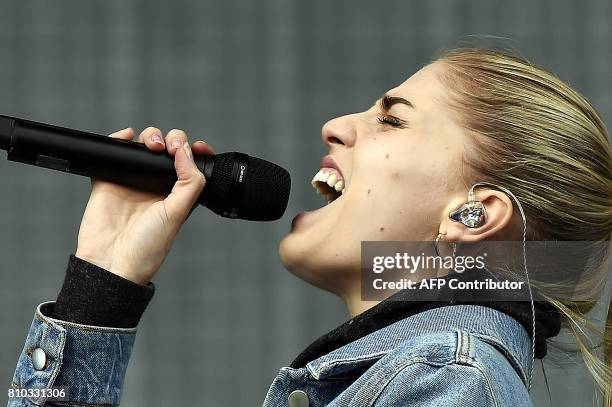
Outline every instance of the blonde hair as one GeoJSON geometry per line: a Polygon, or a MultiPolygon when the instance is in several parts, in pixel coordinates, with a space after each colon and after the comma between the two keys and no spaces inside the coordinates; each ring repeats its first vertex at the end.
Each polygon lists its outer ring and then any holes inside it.
{"type": "MultiPolygon", "coordinates": [[[[466,180],[467,184],[479,181],[493,182],[511,190],[523,204],[528,222],[528,235],[530,240],[577,241],[609,241],[612,230],[612,150],[606,128],[594,107],[582,96],[550,72],[535,66],[525,59],[505,51],[476,48],[461,48],[445,52],[435,61],[444,65],[440,79],[449,92],[448,104],[457,114],[459,122],[472,138],[464,160],[472,179],[466,180]]],[[[586,366],[603,393],[605,407],[612,407],[612,306],[608,311],[608,319],[603,331],[586,317],[585,313],[593,307],[595,301],[563,301],[547,295],[545,289],[541,293],[560,311],[565,326],[573,333],[586,366]],[[589,343],[593,335],[597,335],[604,347],[603,357],[599,357],[589,343]]],[[[607,268],[602,259],[596,273],[590,276],[581,288],[595,298],[601,294],[606,283],[607,268]]]]}

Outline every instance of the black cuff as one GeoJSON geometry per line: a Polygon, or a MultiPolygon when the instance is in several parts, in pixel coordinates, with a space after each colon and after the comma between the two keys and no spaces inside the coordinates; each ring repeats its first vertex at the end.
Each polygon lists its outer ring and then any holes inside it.
{"type": "Polygon", "coordinates": [[[64,283],[59,294],[51,317],[59,320],[81,324],[105,327],[126,328],[136,327],[155,290],[154,284],[150,283],[144,286],[123,278],[95,265],[71,255],[69,261],[64,283]]]}

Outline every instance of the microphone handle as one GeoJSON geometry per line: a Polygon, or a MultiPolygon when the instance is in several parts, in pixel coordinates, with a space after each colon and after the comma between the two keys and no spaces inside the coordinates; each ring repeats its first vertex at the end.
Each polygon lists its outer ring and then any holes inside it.
{"type": "MultiPolygon", "coordinates": [[[[144,144],[42,123],[0,115],[0,148],[8,151],[7,158],[9,160],[107,181],[141,190],[165,195],[169,194],[177,178],[174,166],[174,158],[166,152],[152,152],[144,144]]],[[[204,174],[207,180],[211,178],[214,163],[214,156],[194,155],[194,160],[197,166],[204,174]]],[[[202,205],[206,204],[205,188],[197,201],[202,205]]]]}

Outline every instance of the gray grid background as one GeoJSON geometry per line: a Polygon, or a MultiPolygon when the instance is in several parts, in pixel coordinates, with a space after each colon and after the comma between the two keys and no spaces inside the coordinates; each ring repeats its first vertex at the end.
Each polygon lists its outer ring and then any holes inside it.
{"type": "MultiPolygon", "coordinates": [[[[277,256],[277,244],[297,210],[321,204],[308,184],[325,150],[319,138],[321,125],[330,117],[367,108],[379,94],[402,81],[439,51],[474,33],[511,38],[508,43],[536,62],[551,68],[588,97],[610,123],[612,116],[611,74],[612,70],[612,4],[611,0],[481,1],[234,0],[148,1],[104,0],[0,1],[0,113],[106,134],[129,125],[139,130],[153,124],[167,131],[175,126],[208,141],[219,151],[237,149],[280,163],[292,172],[294,186],[286,218],[278,222],[262,224],[223,220],[202,209],[195,212],[155,281],[159,289],[141,324],[126,382],[123,406],[250,406],[260,404],[278,368],[289,363],[309,342],[348,318],[342,302],[305,284],[283,270],[277,256]]],[[[1,160],[0,165],[0,382],[8,385],[36,304],[54,298],[60,286],[69,253],[74,252],[79,222],[90,189],[88,180],[1,160]]],[[[591,406],[590,387],[580,366],[560,368],[547,365],[554,406],[591,406]]],[[[536,405],[550,405],[540,375],[533,392],[536,405]]],[[[0,402],[7,397],[0,384],[0,402]]]]}

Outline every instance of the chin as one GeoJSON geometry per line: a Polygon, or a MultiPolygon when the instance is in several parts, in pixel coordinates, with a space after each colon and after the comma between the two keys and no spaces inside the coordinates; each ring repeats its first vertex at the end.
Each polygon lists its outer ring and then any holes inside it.
{"type": "Polygon", "coordinates": [[[308,258],[313,256],[308,251],[305,244],[307,242],[296,233],[292,231],[283,237],[279,244],[279,257],[284,267],[290,272],[302,278],[302,274],[308,274],[304,271],[308,269],[308,258]]]}
{"type": "Polygon", "coordinates": [[[289,272],[308,283],[325,290],[331,291],[328,286],[327,281],[329,281],[324,265],[316,264],[322,260],[321,256],[314,253],[312,249],[308,247],[308,240],[305,236],[301,236],[295,232],[291,232],[282,239],[279,245],[279,255],[282,263],[289,272]]]}
{"type": "Polygon", "coordinates": [[[320,242],[316,242],[311,233],[303,233],[292,231],[283,238],[279,245],[279,255],[282,263],[286,269],[297,277],[312,285],[335,294],[342,292],[344,284],[357,278],[355,274],[360,272],[360,257],[354,258],[348,253],[338,249],[348,249],[344,247],[330,247],[326,244],[316,245],[325,241],[331,241],[335,239],[324,239],[320,242]]]}

